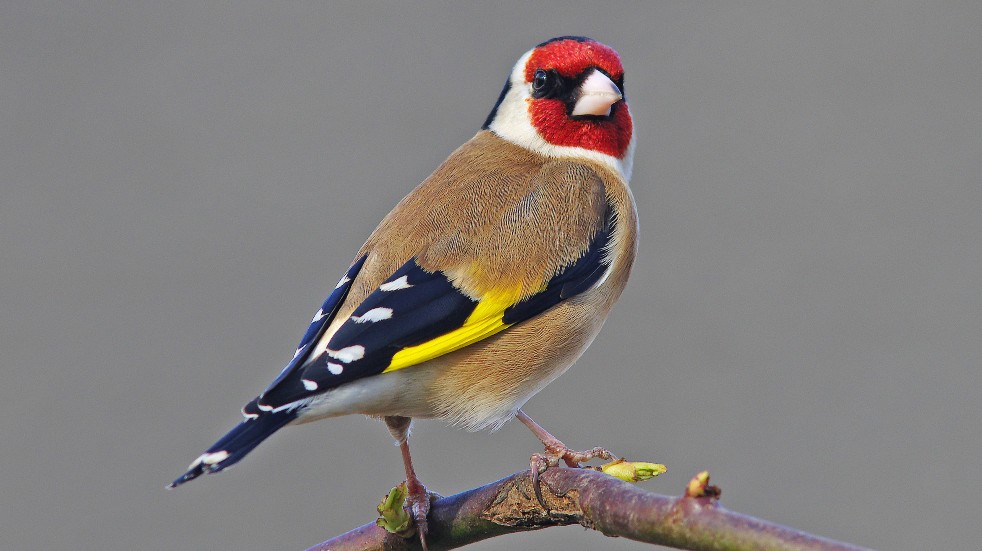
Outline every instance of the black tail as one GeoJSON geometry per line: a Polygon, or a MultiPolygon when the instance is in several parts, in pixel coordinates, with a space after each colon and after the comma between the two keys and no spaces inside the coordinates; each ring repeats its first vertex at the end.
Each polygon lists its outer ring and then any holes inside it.
{"type": "Polygon", "coordinates": [[[296,410],[284,410],[277,412],[262,412],[256,417],[247,419],[239,424],[220,439],[190,465],[187,472],[172,482],[167,488],[173,488],[198,477],[204,474],[210,474],[222,471],[238,462],[259,444],[283,426],[297,418],[296,410]]]}

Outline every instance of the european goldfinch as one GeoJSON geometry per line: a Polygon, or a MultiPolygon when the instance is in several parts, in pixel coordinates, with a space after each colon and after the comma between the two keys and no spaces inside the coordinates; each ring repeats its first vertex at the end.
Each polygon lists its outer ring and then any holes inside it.
{"type": "Polygon", "coordinates": [[[631,116],[623,94],[623,69],[616,51],[589,38],[564,36],[540,44],[519,58],[482,129],[455,152],[387,215],[358,252],[333,291],[314,316],[291,361],[262,393],[243,407],[244,420],[201,455],[170,487],[232,466],[280,427],[352,413],[383,418],[402,450],[415,517],[424,536],[428,499],[412,468],[407,441],[411,418],[437,418],[470,430],[498,427],[516,415],[544,442],[547,453],[533,455],[533,474],[561,459],[573,465],[605,451],[572,452],[525,415],[519,408],[575,362],[596,336],[627,281],[636,251],[637,215],[629,186],[634,142],[631,116]]]}

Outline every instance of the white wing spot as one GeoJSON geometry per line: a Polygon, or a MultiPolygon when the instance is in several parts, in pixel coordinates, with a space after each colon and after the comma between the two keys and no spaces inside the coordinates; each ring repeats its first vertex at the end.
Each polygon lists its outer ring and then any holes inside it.
{"type": "Polygon", "coordinates": [[[326,353],[330,356],[344,363],[350,363],[353,361],[359,360],[363,358],[365,354],[365,350],[364,346],[358,345],[353,345],[337,350],[326,349],[326,353]]]}
{"type": "Polygon", "coordinates": [[[393,314],[393,310],[390,308],[382,307],[378,307],[367,311],[363,316],[351,316],[351,319],[356,323],[361,323],[376,322],[391,318],[393,314]]]}
{"type": "Polygon", "coordinates": [[[264,404],[257,403],[257,407],[262,411],[272,411],[274,407],[264,404]]]}
{"type": "Polygon", "coordinates": [[[305,379],[301,379],[302,382],[306,390],[311,391],[317,390],[318,386],[317,382],[311,380],[305,379]]]}
{"type": "Polygon", "coordinates": [[[294,358],[298,357],[302,352],[308,345],[306,344],[297,349],[295,353],[294,358]]]}
{"type": "Polygon", "coordinates": [[[412,285],[408,284],[408,275],[404,275],[399,278],[390,282],[384,283],[378,287],[383,291],[393,291],[412,287],[412,285]]]}
{"type": "Polygon", "coordinates": [[[347,275],[341,278],[341,279],[336,286],[335,289],[342,287],[342,286],[351,281],[351,280],[347,275]]]}
{"type": "Polygon", "coordinates": [[[328,370],[334,375],[340,375],[343,371],[343,365],[331,362],[328,362],[327,365],[328,370]]]}
{"type": "Polygon", "coordinates": [[[315,323],[326,317],[326,315],[323,310],[324,309],[319,309],[318,311],[313,318],[312,317],[311,323],[315,323]]]}
{"type": "Polygon", "coordinates": [[[613,263],[610,263],[604,272],[601,277],[592,287],[593,290],[599,287],[604,284],[604,283],[612,272],[613,268],[613,263]]]}

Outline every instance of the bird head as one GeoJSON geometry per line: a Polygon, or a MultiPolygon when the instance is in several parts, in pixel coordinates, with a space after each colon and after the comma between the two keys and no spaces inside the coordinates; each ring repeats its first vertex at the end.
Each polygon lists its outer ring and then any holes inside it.
{"type": "Polygon", "coordinates": [[[483,127],[504,139],[538,153],[552,157],[588,157],[613,167],[628,179],[630,175],[634,142],[632,120],[624,95],[624,73],[619,56],[612,48],[588,38],[563,36],[540,44],[522,56],[515,65],[494,108],[488,117],[483,127]]]}

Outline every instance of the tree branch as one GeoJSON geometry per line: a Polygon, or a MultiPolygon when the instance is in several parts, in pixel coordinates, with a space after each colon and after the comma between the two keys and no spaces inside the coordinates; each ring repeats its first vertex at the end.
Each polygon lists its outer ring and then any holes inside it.
{"type": "MultiPolygon", "coordinates": [[[[431,550],[453,549],[478,541],[505,534],[563,525],[580,524],[609,536],[619,536],[650,543],[690,550],[820,550],[859,551],[863,548],[815,536],[727,510],[720,505],[717,497],[671,497],[651,493],[602,473],[586,469],[551,468],[541,475],[542,495],[549,510],[543,509],[536,499],[526,470],[484,486],[433,501],[429,517],[428,543],[431,550]]],[[[372,523],[312,547],[307,551],[419,550],[418,538],[405,538],[389,533],[372,523]]]]}

